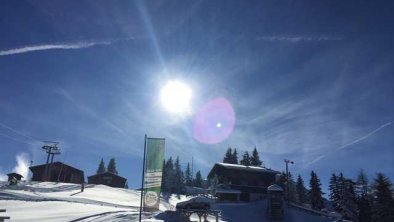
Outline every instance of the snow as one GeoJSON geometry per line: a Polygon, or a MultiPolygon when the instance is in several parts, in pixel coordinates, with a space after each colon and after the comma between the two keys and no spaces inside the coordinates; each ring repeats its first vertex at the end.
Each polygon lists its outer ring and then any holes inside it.
{"type": "MultiPolygon", "coordinates": [[[[45,222],[54,221],[80,221],[84,222],[91,221],[99,222],[110,221],[138,221],[139,215],[140,192],[135,190],[129,190],[117,188],[113,188],[102,185],[87,185],[82,193],[80,191],[80,185],[76,184],[44,182],[39,183],[35,182],[25,182],[15,186],[9,186],[0,183],[0,209],[6,209],[6,213],[1,213],[2,216],[10,216],[12,221],[20,222],[35,221],[45,222]]],[[[212,210],[221,210],[220,222],[234,222],[232,221],[253,222],[258,221],[263,222],[268,221],[266,216],[267,200],[262,200],[257,202],[245,203],[216,203],[212,205],[212,210]]],[[[174,212],[176,203],[187,200],[191,198],[183,195],[162,195],[158,212],[143,212],[142,217],[144,222],[174,222],[178,220],[174,212]]],[[[293,207],[285,207],[285,221],[292,222],[324,222],[335,221],[326,217],[321,217],[293,207]]],[[[198,221],[198,217],[192,214],[191,221],[198,221]]],[[[215,221],[214,217],[209,217],[208,221],[215,221]]]]}
{"type": "Polygon", "coordinates": [[[261,172],[265,172],[279,174],[280,172],[270,169],[262,167],[252,166],[246,166],[237,164],[221,163],[217,163],[215,164],[220,165],[226,168],[234,169],[247,170],[257,171],[261,172]]]}
{"type": "Polygon", "coordinates": [[[276,184],[272,184],[274,185],[270,185],[267,189],[269,191],[283,191],[283,188],[276,184]]]}

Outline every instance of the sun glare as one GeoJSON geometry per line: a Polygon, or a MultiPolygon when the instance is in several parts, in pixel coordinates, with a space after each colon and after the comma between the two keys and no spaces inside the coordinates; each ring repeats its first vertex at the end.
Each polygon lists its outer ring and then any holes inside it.
{"type": "Polygon", "coordinates": [[[161,90],[160,96],[161,98],[161,102],[162,104],[169,112],[179,114],[186,114],[191,111],[190,110],[190,102],[192,95],[192,91],[190,87],[184,83],[177,81],[169,81],[161,90]]]}

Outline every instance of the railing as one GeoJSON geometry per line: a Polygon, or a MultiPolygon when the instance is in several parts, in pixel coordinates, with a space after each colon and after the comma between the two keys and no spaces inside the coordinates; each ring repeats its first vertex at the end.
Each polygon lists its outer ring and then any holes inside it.
{"type": "Polygon", "coordinates": [[[208,221],[207,219],[209,215],[214,216],[216,222],[219,222],[219,218],[220,212],[219,210],[210,210],[192,209],[179,209],[175,212],[178,216],[179,221],[182,221],[182,219],[189,219],[192,214],[197,214],[197,215],[199,218],[199,222],[201,222],[201,220],[203,217],[204,221],[208,221]]]}
{"type": "MultiPolygon", "coordinates": [[[[11,218],[8,216],[0,216],[0,222],[5,222],[3,221],[8,220],[11,218]]],[[[0,209],[1,214],[2,213],[6,212],[6,210],[4,209],[0,209]]]]}
{"type": "Polygon", "coordinates": [[[295,203],[289,202],[288,205],[297,208],[299,210],[305,211],[311,214],[312,214],[325,217],[336,219],[340,219],[341,218],[336,215],[332,215],[328,213],[323,212],[318,210],[313,209],[302,206],[295,203]]]}

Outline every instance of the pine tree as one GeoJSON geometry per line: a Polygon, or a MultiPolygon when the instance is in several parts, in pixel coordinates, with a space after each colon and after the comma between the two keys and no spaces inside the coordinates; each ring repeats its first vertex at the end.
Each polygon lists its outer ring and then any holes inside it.
{"type": "Polygon", "coordinates": [[[164,169],[165,173],[165,179],[163,182],[164,191],[165,190],[168,192],[173,193],[175,189],[174,183],[174,166],[173,161],[171,156],[166,162],[165,165],[164,169]]]}
{"type": "Polygon", "coordinates": [[[337,177],[337,190],[338,200],[337,205],[338,207],[337,212],[342,213],[341,210],[342,210],[341,206],[343,205],[344,194],[345,184],[345,179],[342,172],[337,177]]]}
{"type": "Polygon", "coordinates": [[[296,202],[296,185],[295,181],[294,181],[291,173],[289,171],[289,182],[288,180],[289,184],[289,200],[294,202],[295,200],[296,202]]]}
{"type": "Polygon", "coordinates": [[[231,163],[234,164],[238,164],[238,154],[236,148],[234,148],[234,150],[232,154],[232,159],[231,163]]]}
{"type": "Polygon", "coordinates": [[[167,179],[166,166],[166,160],[164,159],[163,161],[162,174],[161,188],[162,192],[167,192],[165,182],[166,184],[167,179]]]}
{"type": "Polygon", "coordinates": [[[359,211],[358,216],[358,221],[361,222],[370,222],[372,217],[372,199],[369,194],[369,188],[368,179],[364,171],[361,169],[358,176],[356,183],[357,187],[356,191],[357,197],[357,202],[359,211]]]}
{"type": "Polygon", "coordinates": [[[107,167],[107,171],[109,172],[117,175],[118,173],[117,168],[116,170],[116,165],[115,158],[111,158],[109,163],[107,167]]]}
{"type": "Polygon", "coordinates": [[[359,172],[358,177],[357,175],[356,186],[355,191],[358,197],[364,196],[368,195],[369,189],[368,183],[369,183],[367,176],[363,169],[362,168],[359,172]]]}
{"type": "Polygon", "coordinates": [[[232,152],[232,150],[230,146],[227,150],[223,159],[223,163],[232,163],[233,159],[232,152]]]}
{"type": "Polygon", "coordinates": [[[324,206],[323,199],[322,197],[323,193],[321,189],[321,184],[319,179],[314,171],[311,172],[310,187],[310,197],[311,205],[313,209],[317,209],[319,210],[323,208],[324,206]]]}
{"type": "Polygon", "coordinates": [[[216,174],[215,173],[214,177],[209,179],[209,187],[211,191],[211,194],[214,195],[217,187],[219,184],[219,180],[216,174]]]}
{"type": "Polygon", "coordinates": [[[250,157],[248,151],[246,151],[243,156],[242,161],[241,159],[240,164],[246,166],[250,166],[250,157]]]}
{"type": "Polygon", "coordinates": [[[202,179],[201,172],[199,171],[197,171],[194,182],[194,186],[197,187],[202,188],[203,181],[202,179]]]}
{"type": "Polygon", "coordinates": [[[374,182],[375,182],[373,189],[375,200],[374,198],[372,221],[375,222],[390,222],[394,221],[394,202],[393,197],[392,184],[388,178],[384,175],[382,173],[378,173],[376,178],[374,182]]]}
{"type": "Polygon", "coordinates": [[[354,191],[354,183],[353,181],[349,179],[345,179],[343,183],[344,184],[343,188],[343,193],[340,208],[341,208],[341,212],[344,217],[344,219],[348,219],[353,221],[357,221],[358,219],[358,209],[355,192],[354,191]]]}
{"type": "Polygon", "coordinates": [[[98,168],[96,172],[98,174],[107,172],[106,171],[105,164],[103,160],[103,158],[102,158],[98,167],[98,168]]]}
{"type": "Polygon", "coordinates": [[[298,175],[296,185],[296,190],[297,198],[298,202],[302,203],[306,203],[307,201],[306,189],[304,185],[304,182],[301,176],[302,175],[298,175]]]}
{"type": "Polygon", "coordinates": [[[191,170],[190,165],[188,162],[185,172],[185,185],[188,186],[192,186],[193,184],[193,180],[191,170]]]}
{"type": "Polygon", "coordinates": [[[260,166],[262,165],[262,161],[261,161],[257,150],[256,147],[255,147],[252,153],[252,156],[250,158],[250,165],[253,166],[260,166]]]}
{"type": "Polygon", "coordinates": [[[175,169],[174,173],[175,191],[178,194],[184,193],[185,189],[184,184],[184,177],[183,173],[181,169],[179,158],[180,157],[177,157],[174,165],[175,169]]]}
{"type": "Polygon", "coordinates": [[[334,210],[338,211],[340,210],[339,205],[340,197],[338,191],[338,184],[337,177],[335,173],[333,173],[330,179],[329,186],[329,192],[330,190],[329,198],[332,203],[334,210]]]}
{"type": "Polygon", "coordinates": [[[283,190],[286,190],[286,183],[287,177],[285,172],[282,172],[279,177],[278,185],[281,187],[282,187],[283,190]]]}

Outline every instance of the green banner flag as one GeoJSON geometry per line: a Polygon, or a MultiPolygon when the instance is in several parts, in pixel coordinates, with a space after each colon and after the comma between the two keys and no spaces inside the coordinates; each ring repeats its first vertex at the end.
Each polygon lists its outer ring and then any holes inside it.
{"type": "Polygon", "coordinates": [[[161,187],[162,176],[164,155],[164,150],[165,140],[160,138],[147,138],[146,156],[146,160],[144,182],[144,210],[149,211],[155,211],[159,210],[159,206],[161,187]]]}

